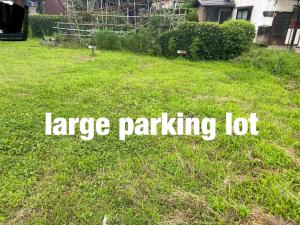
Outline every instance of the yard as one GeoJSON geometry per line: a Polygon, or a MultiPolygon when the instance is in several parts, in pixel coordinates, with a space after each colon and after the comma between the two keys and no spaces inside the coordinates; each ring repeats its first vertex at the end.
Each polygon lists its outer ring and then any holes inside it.
{"type": "MultiPolygon", "coordinates": [[[[172,60],[123,52],[97,51],[96,57],[92,57],[88,49],[48,48],[40,45],[36,39],[25,42],[0,42],[0,223],[9,224],[101,224],[104,217],[108,218],[107,224],[272,224],[281,223],[300,224],[300,84],[299,77],[288,78],[255,68],[245,63],[229,62],[192,62],[182,59],[172,60]],[[248,117],[251,112],[257,112],[259,136],[227,137],[224,133],[225,127],[220,123],[216,139],[210,143],[197,137],[131,136],[124,142],[118,141],[118,117],[144,117],[148,118],[160,116],[163,111],[173,115],[180,111],[189,116],[214,117],[220,122],[224,122],[226,112],[232,112],[235,117],[248,117]],[[63,137],[45,136],[45,112],[50,112],[57,117],[109,117],[113,126],[108,137],[97,137],[91,141],[82,141],[78,135],[74,137],[63,137]]],[[[300,54],[294,58],[300,66],[300,54]]]]}

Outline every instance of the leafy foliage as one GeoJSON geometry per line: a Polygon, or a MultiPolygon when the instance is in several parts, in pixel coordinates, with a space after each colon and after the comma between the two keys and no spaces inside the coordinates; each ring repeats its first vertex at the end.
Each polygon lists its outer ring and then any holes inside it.
{"type": "Polygon", "coordinates": [[[141,29],[136,32],[135,31],[127,33],[109,31],[111,30],[98,31],[91,41],[91,44],[96,45],[98,49],[117,50],[128,50],[133,52],[146,53],[150,53],[153,48],[154,48],[153,45],[154,41],[150,38],[149,31],[146,29],[141,29]]]}
{"type": "Polygon", "coordinates": [[[281,51],[263,48],[254,48],[248,52],[244,54],[235,61],[243,65],[252,66],[258,69],[267,71],[273,74],[273,75],[277,75],[284,76],[288,78],[295,78],[300,82],[300,65],[299,58],[296,54],[292,54],[286,51],[281,51]]]}
{"type": "Polygon", "coordinates": [[[197,34],[195,39],[194,37],[192,44],[189,49],[192,59],[197,60],[212,59],[220,59],[223,54],[222,50],[222,31],[219,25],[215,23],[201,23],[197,28],[197,34]]]}
{"type": "Polygon", "coordinates": [[[227,58],[233,58],[238,56],[242,54],[243,52],[248,51],[251,45],[250,44],[255,36],[255,29],[253,25],[247,21],[245,20],[230,20],[228,21],[227,21],[223,24],[221,26],[223,34],[224,57],[227,58]]]}
{"type": "Polygon", "coordinates": [[[186,20],[192,22],[198,22],[199,20],[197,12],[197,9],[195,8],[190,8],[187,13],[186,16],[186,20]]]}
{"type": "Polygon", "coordinates": [[[115,32],[108,30],[104,30],[102,31],[98,31],[95,35],[91,41],[92,44],[96,46],[100,49],[120,50],[122,49],[122,47],[120,35],[119,35],[115,32]]]}
{"type": "Polygon", "coordinates": [[[159,37],[158,42],[160,44],[163,56],[175,56],[176,52],[169,52],[168,42],[173,38],[174,38],[177,49],[187,51],[187,57],[197,60],[202,59],[230,59],[238,56],[249,49],[255,34],[255,29],[253,25],[246,21],[229,21],[221,25],[209,22],[201,23],[188,22],[180,25],[173,31],[166,32],[159,37]]]}
{"type": "MultiPolygon", "coordinates": [[[[160,35],[157,41],[158,44],[160,48],[160,53],[164,56],[170,57],[174,55],[176,53],[172,53],[169,49],[169,41],[170,43],[172,39],[174,41],[173,35],[174,37],[174,32],[172,31],[168,31],[170,32],[165,32],[160,35]]],[[[175,43],[177,49],[177,44],[175,41],[175,43]]]]}
{"type": "Polygon", "coordinates": [[[66,21],[66,17],[62,16],[50,15],[44,15],[40,14],[42,15],[33,15],[29,16],[29,24],[32,36],[35,37],[51,36],[57,31],[53,28],[55,27],[57,22],[59,22],[66,21]]]}
{"type": "Polygon", "coordinates": [[[124,49],[134,52],[147,53],[149,53],[152,47],[152,43],[149,33],[150,32],[146,29],[141,29],[137,32],[132,32],[125,34],[122,38],[122,45],[124,49]]]}

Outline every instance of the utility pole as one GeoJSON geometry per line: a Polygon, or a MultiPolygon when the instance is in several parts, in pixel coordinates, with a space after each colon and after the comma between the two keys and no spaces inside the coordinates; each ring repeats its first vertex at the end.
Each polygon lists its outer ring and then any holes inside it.
{"type": "Polygon", "coordinates": [[[292,27],[292,37],[290,45],[290,49],[293,49],[295,40],[296,38],[298,28],[300,24],[300,0],[298,0],[298,3],[296,7],[295,13],[296,15],[295,14],[296,18],[296,21],[294,25],[296,27],[292,27]]]}

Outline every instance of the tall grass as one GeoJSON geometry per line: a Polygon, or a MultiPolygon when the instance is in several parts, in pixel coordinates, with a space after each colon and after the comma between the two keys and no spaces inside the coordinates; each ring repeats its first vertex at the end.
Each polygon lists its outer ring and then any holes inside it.
{"type": "Polygon", "coordinates": [[[300,80],[300,55],[289,51],[270,49],[265,48],[253,47],[251,51],[243,55],[236,61],[247,66],[252,66],[258,69],[262,70],[267,71],[274,75],[283,76],[289,78],[295,78],[300,80]]]}

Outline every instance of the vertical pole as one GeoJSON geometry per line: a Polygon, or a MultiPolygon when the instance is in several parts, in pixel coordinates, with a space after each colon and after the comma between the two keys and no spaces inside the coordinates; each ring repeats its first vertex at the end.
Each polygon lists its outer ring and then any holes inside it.
{"type": "Polygon", "coordinates": [[[290,49],[293,49],[295,40],[296,38],[297,33],[300,22],[300,0],[298,0],[298,2],[296,10],[296,23],[294,28],[292,28],[292,36],[290,45],[290,49]]]}
{"type": "Polygon", "coordinates": [[[127,8],[127,18],[126,27],[126,31],[128,31],[129,19],[129,8],[127,8]]]}
{"type": "Polygon", "coordinates": [[[134,20],[135,30],[136,28],[136,1],[134,0],[134,20]]]}
{"type": "Polygon", "coordinates": [[[101,27],[103,31],[103,25],[104,21],[103,16],[103,0],[101,0],[100,3],[101,17],[101,27]]]}
{"type": "Polygon", "coordinates": [[[107,0],[106,1],[106,23],[105,21],[106,25],[107,26],[105,26],[107,30],[108,20],[108,14],[107,16],[108,10],[108,4],[107,0]]]}

